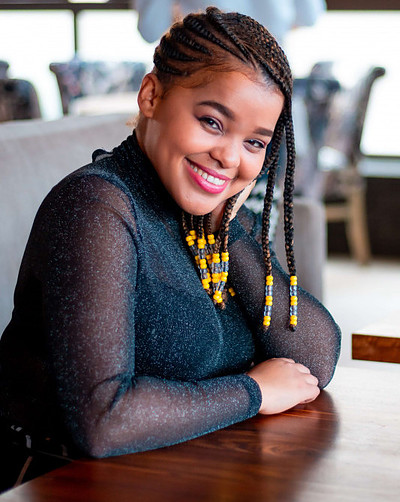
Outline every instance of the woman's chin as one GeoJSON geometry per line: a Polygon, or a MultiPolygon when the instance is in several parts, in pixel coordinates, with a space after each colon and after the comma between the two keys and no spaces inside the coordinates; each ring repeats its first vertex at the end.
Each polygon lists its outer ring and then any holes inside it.
{"type": "Polygon", "coordinates": [[[177,203],[184,211],[195,216],[203,216],[210,213],[214,211],[219,207],[221,203],[215,203],[213,204],[208,201],[207,203],[196,201],[185,201],[181,204],[177,203]]]}

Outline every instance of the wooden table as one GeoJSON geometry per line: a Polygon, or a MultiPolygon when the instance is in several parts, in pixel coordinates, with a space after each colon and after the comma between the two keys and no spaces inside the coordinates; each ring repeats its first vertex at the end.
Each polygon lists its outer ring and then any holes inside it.
{"type": "Polygon", "coordinates": [[[400,363],[400,310],[390,315],[379,321],[369,325],[359,330],[352,334],[352,359],[375,361],[395,363],[400,363]]]}
{"type": "Polygon", "coordinates": [[[249,501],[344,502],[358,501],[385,502],[398,501],[400,496],[400,383],[398,373],[339,367],[333,381],[314,403],[302,406],[278,416],[258,416],[245,422],[182,444],[159,450],[100,460],[79,460],[19,487],[1,496],[1,502],[92,502],[140,502],[178,501],[245,502],[249,501]]]}

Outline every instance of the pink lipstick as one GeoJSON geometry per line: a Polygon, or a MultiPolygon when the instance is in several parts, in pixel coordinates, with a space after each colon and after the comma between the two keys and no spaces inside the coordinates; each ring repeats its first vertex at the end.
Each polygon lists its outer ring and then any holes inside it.
{"type": "Polygon", "coordinates": [[[231,179],[218,173],[215,171],[193,162],[186,159],[190,176],[196,183],[199,186],[205,191],[209,193],[217,194],[223,192],[227,185],[230,180],[231,179]]]}

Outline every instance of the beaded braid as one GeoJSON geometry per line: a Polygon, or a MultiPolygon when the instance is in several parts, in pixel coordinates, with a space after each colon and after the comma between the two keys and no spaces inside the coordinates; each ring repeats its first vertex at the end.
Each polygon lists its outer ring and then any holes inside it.
{"type": "Polygon", "coordinates": [[[271,149],[271,161],[268,170],[268,176],[267,187],[264,202],[263,216],[262,235],[262,243],[263,253],[266,265],[265,301],[263,320],[263,325],[264,329],[268,329],[271,323],[273,299],[273,282],[272,267],[270,243],[269,239],[270,219],[273,197],[277,168],[278,164],[279,146],[283,135],[284,123],[281,117],[276,126],[273,143],[271,149]]]}
{"type": "Polygon", "coordinates": [[[293,246],[294,242],[293,203],[294,179],[295,157],[295,147],[293,125],[292,120],[287,120],[285,125],[286,131],[287,153],[288,156],[285,177],[284,194],[284,219],[285,241],[285,246],[288,268],[290,275],[290,325],[294,330],[297,325],[297,307],[298,303],[297,286],[297,280],[293,246]]]}
{"type": "MultiPolygon", "coordinates": [[[[167,91],[169,85],[174,84],[176,80],[188,78],[200,70],[218,68],[225,64],[228,69],[236,67],[229,58],[234,57],[243,65],[250,66],[255,70],[262,70],[267,86],[275,86],[280,89],[285,98],[285,105],[275,129],[271,144],[271,149],[258,178],[268,171],[268,182],[264,201],[262,243],[263,254],[266,267],[265,303],[263,325],[265,330],[270,326],[273,300],[273,282],[269,232],[270,216],[278,161],[279,149],[284,133],[286,138],[287,160],[284,194],[285,243],[287,262],[290,275],[290,304],[289,309],[290,327],[294,330],[297,324],[297,282],[293,246],[293,187],[295,156],[294,140],[291,107],[292,85],[292,76],[286,56],[272,35],[252,18],[236,13],[223,13],[215,7],[209,7],[204,14],[190,14],[180,22],[173,25],[169,32],[162,39],[154,54],[154,72],[167,91]]],[[[195,259],[203,286],[215,303],[223,308],[225,304],[229,267],[228,241],[229,237],[229,225],[235,204],[240,194],[236,195],[227,200],[219,231],[216,238],[210,231],[210,215],[196,217],[183,213],[182,224],[188,245],[195,259]]]]}

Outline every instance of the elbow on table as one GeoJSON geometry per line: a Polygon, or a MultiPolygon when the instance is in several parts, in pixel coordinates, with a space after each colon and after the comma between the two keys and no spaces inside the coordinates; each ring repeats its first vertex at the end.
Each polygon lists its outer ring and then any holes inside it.
{"type": "Polygon", "coordinates": [[[115,455],[117,454],[112,452],[116,449],[113,440],[114,434],[106,427],[97,423],[95,419],[92,419],[90,424],[81,425],[81,424],[76,426],[72,435],[74,443],[85,456],[100,459],[115,455]]]}
{"type": "Polygon", "coordinates": [[[323,389],[328,385],[333,378],[340,354],[341,346],[341,331],[338,325],[332,320],[332,328],[330,332],[329,341],[327,344],[331,348],[327,351],[325,359],[321,365],[320,363],[320,370],[317,375],[319,382],[318,386],[323,389]]]}
{"type": "Polygon", "coordinates": [[[101,436],[91,432],[91,433],[82,434],[75,442],[84,455],[89,457],[98,459],[105,458],[111,456],[111,454],[108,442],[104,440],[101,436]]]}
{"type": "Polygon", "coordinates": [[[117,423],[112,426],[109,422],[99,424],[95,424],[84,428],[79,436],[75,441],[77,445],[84,454],[89,457],[98,459],[143,451],[154,448],[154,445],[149,445],[145,438],[139,431],[135,431],[126,424],[117,423]]]}

